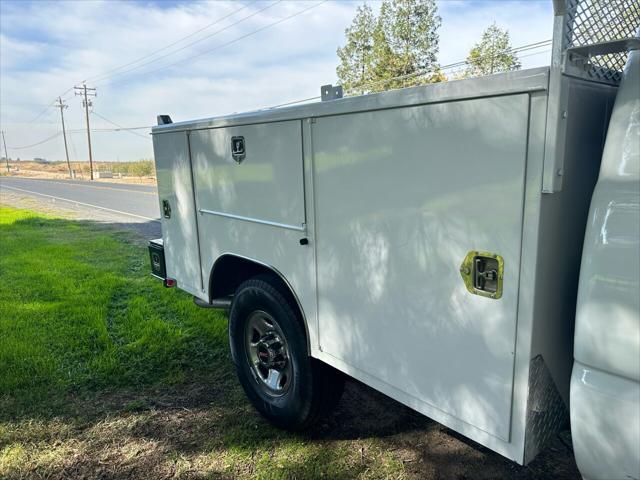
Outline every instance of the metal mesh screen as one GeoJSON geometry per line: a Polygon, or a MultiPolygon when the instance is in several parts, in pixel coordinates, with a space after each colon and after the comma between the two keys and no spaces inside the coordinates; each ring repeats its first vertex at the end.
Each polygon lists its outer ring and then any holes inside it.
{"type": "MultiPolygon", "coordinates": [[[[575,47],[632,37],[636,36],[640,22],[640,0],[567,0],[567,7],[566,22],[564,28],[564,38],[565,48],[575,47]]],[[[591,78],[619,82],[621,73],[627,60],[628,52],[619,53],[596,56],[591,59],[591,66],[587,73],[591,78]]]]}

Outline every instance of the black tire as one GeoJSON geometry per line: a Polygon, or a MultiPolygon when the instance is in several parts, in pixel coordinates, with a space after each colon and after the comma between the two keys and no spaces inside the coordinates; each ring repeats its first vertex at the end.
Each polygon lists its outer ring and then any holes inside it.
{"type": "Polygon", "coordinates": [[[329,366],[310,357],[305,333],[297,306],[292,304],[290,297],[277,280],[268,275],[260,275],[242,283],[236,291],[229,315],[229,331],[231,351],[240,383],[252,404],[270,422],[281,428],[298,431],[308,428],[329,412],[338,402],[344,387],[344,378],[341,373],[329,366]],[[262,377],[267,367],[259,370],[255,366],[268,356],[254,344],[265,345],[262,339],[275,333],[259,336],[259,332],[251,329],[255,316],[262,317],[264,312],[267,316],[267,325],[275,319],[278,335],[283,334],[283,340],[275,343],[280,350],[269,350],[268,358],[274,358],[274,351],[279,355],[284,343],[286,356],[285,366],[279,369],[283,385],[270,386],[281,391],[274,392],[262,377]],[[288,378],[283,372],[289,372],[288,378]],[[261,357],[256,357],[256,350],[261,357]]]}

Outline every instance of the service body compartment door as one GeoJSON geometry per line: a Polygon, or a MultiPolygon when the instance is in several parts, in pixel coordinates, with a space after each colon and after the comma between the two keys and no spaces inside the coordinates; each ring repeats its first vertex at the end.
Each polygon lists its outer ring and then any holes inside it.
{"type": "Polygon", "coordinates": [[[156,133],[153,138],[163,238],[167,277],[176,279],[180,288],[194,295],[202,296],[202,289],[198,248],[196,209],[195,209],[187,133],[183,132],[156,133]]]}
{"type": "MultiPolygon", "coordinates": [[[[196,189],[203,274],[206,288],[214,264],[224,253],[256,260],[277,270],[286,278],[304,305],[315,305],[313,250],[300,245],[299,241],[306,233],[302,138],[301,121],[288,121],[194,130],[189,134],[196,189]],[[241,139],[242,145],[236,144],[241,139]]],[[[311,313],[315,319],[315,309],[311,313]]]]}
{"type": "Polygon", "coordinates": [[[528,119],[528,96],[523,94],[318,118],[313,128],[316,222],[319,334],[321,350],[442,412],[508,441],[510,428],[528,119]],[[469,252],[475,250],[497,253],[504,259],[504,291],[500,300],[468,293],[460,273],[460,266],[469,252]]]}
{"type": "Polygon", "coordinates": [[[218,214],[244,218],[248,221],[268,222],[300,228],[305,224],[304,199],[304,185],[300,120],[191,131],[191,144],[199,208],[218,214]]]}

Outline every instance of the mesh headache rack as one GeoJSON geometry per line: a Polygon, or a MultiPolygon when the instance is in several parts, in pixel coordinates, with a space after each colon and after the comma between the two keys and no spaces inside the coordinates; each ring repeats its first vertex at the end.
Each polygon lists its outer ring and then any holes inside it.
{"type": "Polygon", "coordinates": [[[579,72],[588,78],[598,81],[615,84],[620,82],[622,71],[626,63],[629,49],[638,48],[639,41],[636,36],[640,20],[640,0],[561,0],[556,8],[556,15],[559,7],[564,16],[560,49],[567,51],[565,62],[565,72],[575,74],[579,72]]]}
{"type": "Polygon", "coordinates": [[[640,0],[553,0],[554,12],[554,27],[551,66],[549,85],[549,105],[547,113],[547,130],[545,138],[544,170],[542,192],[551,193],[562,190],[568,96],[569,85],[566,76],[577,77],[588,81],[608,84],[614,87],[620,83],[622,71],[626,63],[629,51],[640,48],[640,40],[637,35],[640,27],[640,0]]]}

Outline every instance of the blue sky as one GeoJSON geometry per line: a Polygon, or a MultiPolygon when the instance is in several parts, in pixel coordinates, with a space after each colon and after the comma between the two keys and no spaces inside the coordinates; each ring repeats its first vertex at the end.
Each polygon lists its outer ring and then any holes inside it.
{"type": "MultiPolygon", "coordinates": [[[[0,124],[6,134],[10,157],[64,159],[64,149],[61,138],[30,148],[18,150],[11,148],[33,144],[60,131],[58,110],[47,106],[61,93],[70,107],[64,112],[68,129],[80,130],[85,126],[80,101],[69,88],[85,79],[99,91],[91,118],[92,128],[113,128],[97,114],[123,126],[144,126],[153,124],[158,113],[170,113],[175,121],[205,117],[259,108],[317,95],[321,84],[335,83],[336,48],[344,42],[344,31],[361,1],[330,1],[312,8],[318,1],[171,1],[21,1],[1,0],[0,6],[0,124]],[[193,36],[145,60],[149,64],[122,75],[114,75],[139,65],[133,64],[120,70],[111,71],[189,35],[193,36]],[[306,12],[246,38],[238,38],[308,8],[306,12]],[[109,71],[113,76],[98,77],[109,71]],[[206,27],[224,17],[219,23],[206,27]],[[183,60],[199,54],[198,58],[183,60]]],[[[464,59],[485,28],[494,21],[510,31],[513,46],[552,38],[552,0],[496,1],[443,0],[438,3],[442,20],[439,62],[445,64],[464,59]]],[[[151,142],[144,130],[135,135],[128,132],[96,132],[93,136],[94,158],[105,161],[132,160],[152,157],[151,142]]],[[[86,139],[82,132],[72,132],[70,146],[72,160],[86,160],[86,139]]],[[[542,53],[522,58],[524,68],[549,64],[549,53],[542,53]]],[[[368,1],[377,10],[380,1],[368,1]]]]}

